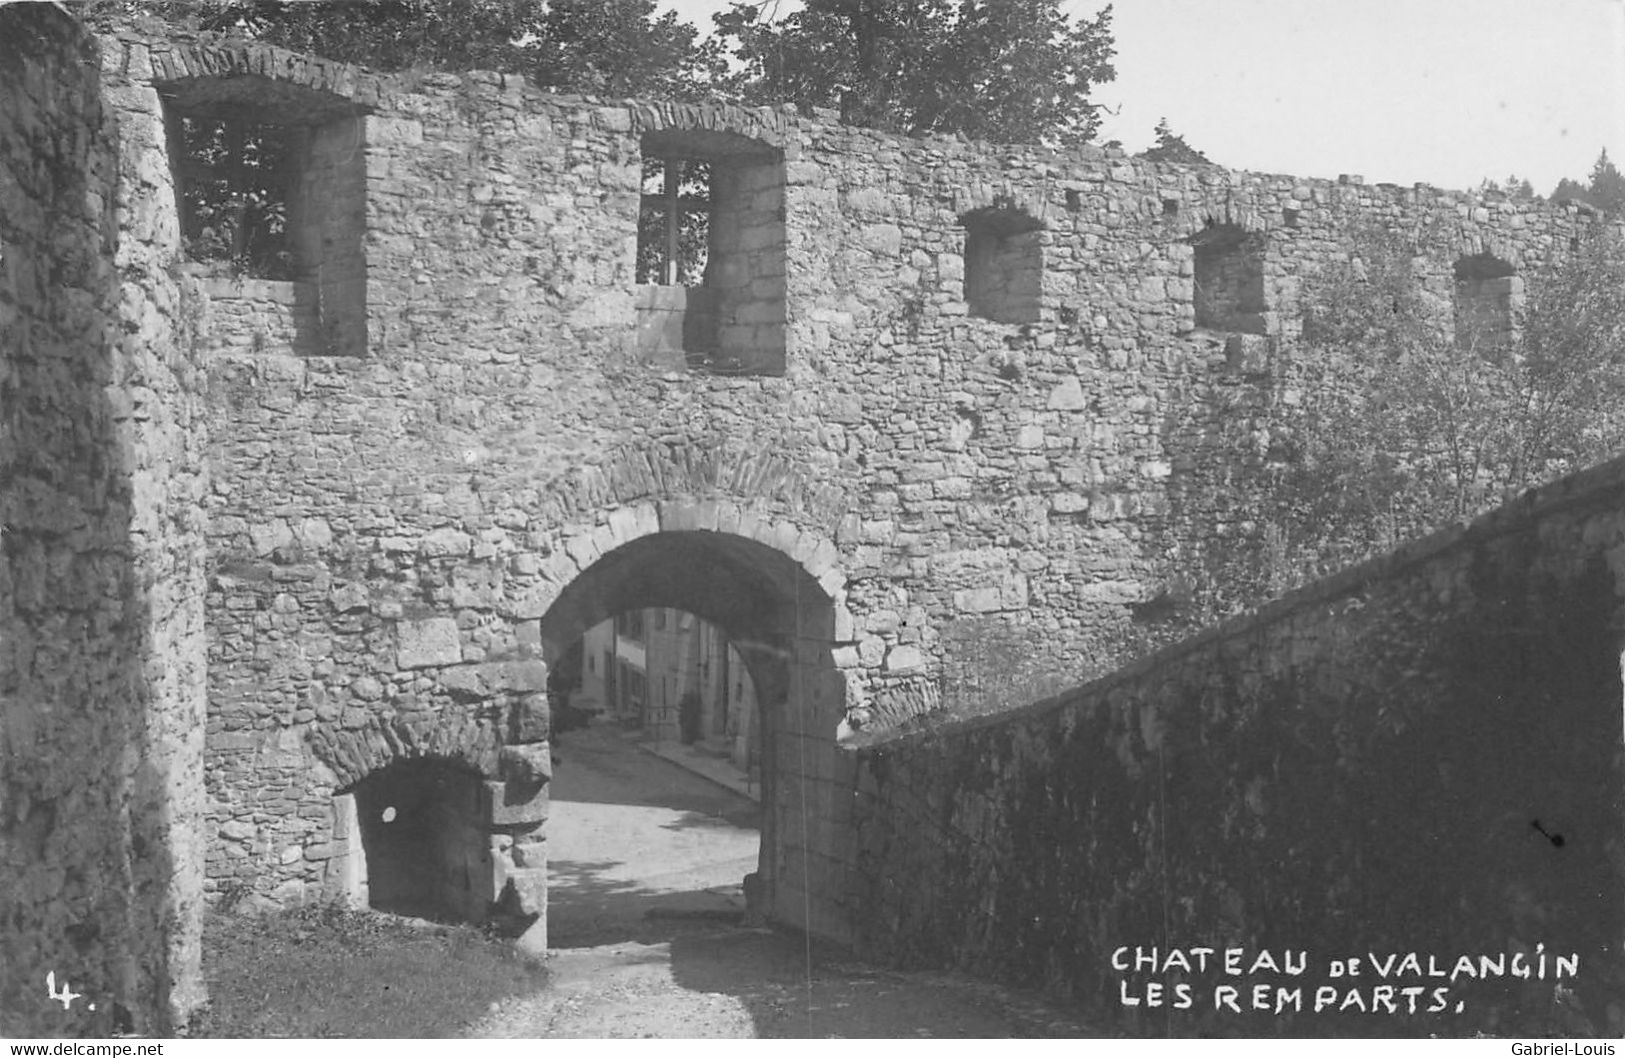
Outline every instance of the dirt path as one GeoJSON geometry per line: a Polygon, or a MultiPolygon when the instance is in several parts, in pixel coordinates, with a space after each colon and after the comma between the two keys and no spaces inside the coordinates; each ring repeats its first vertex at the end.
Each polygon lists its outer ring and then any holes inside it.
{"type": "Polygon", "coordinates": [[[753,802],[641,750],[610,728],[574,732],[559,751],[548,830],[550,869],[548,985],[535,993],[509,998],[469,1028],[469,1036],[530,1038],[977,1037],[1087,1036],[1086,1027],[1042,1004],[958,975],[892,972],[854,962],[835,949],[810,949],[802,936],[743,925],[742,877],[756,867],[758,808],[753,802]]]}

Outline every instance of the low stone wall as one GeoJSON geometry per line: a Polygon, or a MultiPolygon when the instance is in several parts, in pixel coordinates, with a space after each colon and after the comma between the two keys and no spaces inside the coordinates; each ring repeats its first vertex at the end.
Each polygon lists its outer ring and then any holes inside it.
{"type": "Polygon", "coordinates": [[[312,355],[324,352],[316,309],[316,287],[313,283],[240,278],[206,277],[200,283],[209,307],[204,337],[205,347],[211,355],[243,355],[290,349],[312,355]]]}
{"type": "Polygon", "coordinates": [[[104,1035],[119,1028],[164,1034],[202,1000],[200,969],[203,671],[201,561],[201,444],[183,289],[154,264],[163,233],[153,228],[136,149],[120,160],[93,47],[70,19],[50,5],[17,5],[0,13],[0,293],[0,598],[0,1036],[104,1035]]]}
{"type": "Polygon", "coordinates": [[[1537,491],[1476,521],[1355,568],[1078,690],[994,719],[871,745],[859,752],[857,930],[870,954],[959,967],[1046,988],[1076,1001],[1104,1027],[1149,1034],[1620,1034],[1625,1028],[1621,705],[1621,634],[1625,595],[1625,461],[1615,461],[1537,491]],[[1215,950],[1205,973],[1194,949],[1215,950]]]}

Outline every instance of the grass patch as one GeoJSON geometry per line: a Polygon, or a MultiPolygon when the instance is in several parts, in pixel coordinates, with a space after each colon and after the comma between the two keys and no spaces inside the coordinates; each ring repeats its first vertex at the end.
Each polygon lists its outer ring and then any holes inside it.
{"type": "Polygon", "coordinates": [[[194,1025],[191,1035],[236,1038],[299,1037],[416,1038],[451,1036],[488,1011],[492,1003],[540,988],[547,976],[539,961],[516,954],[511,945],[474,927],[429,924],[333,906],[319,905],[259,917],[210,915],[204,934],[204,969],[210,994],[209,1007],[194,1025]]]}

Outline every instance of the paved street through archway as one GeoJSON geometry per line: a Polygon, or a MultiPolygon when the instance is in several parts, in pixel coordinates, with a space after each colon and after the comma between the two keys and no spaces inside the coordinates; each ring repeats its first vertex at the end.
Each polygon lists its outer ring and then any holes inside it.
{"type": "Polygon", "coordinates": [[[743,878],[758,866],[760,806],[754,801],[648,751],[611,725],[600,725],[570,732],[556,748],[548,838],[550,947],[587,947],[638,936],[646,917],[706,917],[734,920],[744,913],[743,878]]]}
{"type": "Polygon", "coordinates": [[[653,1037],[657,1038],[1071,1036],[1090,1034],[1082,1024],[1030,998],[954,974],[886,971],[855,961],[839,949],[809,944],[803,935],[744,925],[743,875],[756,869],[760,807],[748,797],[656,755],[608,725],[569,732],[558,746],[548,833],[550,863],[549,984],[539,992],[498,1005],[469,1031],[475,1037],[653,1037]]]}

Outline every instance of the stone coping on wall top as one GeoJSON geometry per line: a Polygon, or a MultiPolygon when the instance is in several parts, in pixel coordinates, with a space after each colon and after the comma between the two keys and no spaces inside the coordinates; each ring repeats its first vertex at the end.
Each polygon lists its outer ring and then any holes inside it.
{"type": "Polygon", "coordinates": [[[116,40],[119,54],[106,56],[121,75],[166,84],[198,79],[258,76],[343,98],[362,107],[376,106],[390,77],[350,64],[256,42],[245,38],[183,31],[145,17],[102,37],[116,40]]]}
{"type": "MultiPolygon", "coordinates": [[[[141,19],[103,36],[116,40],[122,50],[120,73],[136,78],[151,77],[154,81],[259,74],[346,97],[365,107],[386,105],[389,93],[409,91],[415,83],[451,88],[463,84],[511,90],[524,88],[556,104],[626,111],[633,131],[686,127],[767,133],[777,147],[790,131],[821,129],[955,153],[988,156],[1010,151],[1024,156],[1045,155],[1057,161],[1110,166],[1112,172],[1197,173],[1232,185],[1260,181],[1355,192],[1363,188],[1386,197],[1429,195],[1469,205],[1503,204],[1505,194],[1443,189],[1419,182],[1409,187],[1387,183],[1367,185],[1361,175],[1343,174],[1331,178],[1257,172],[1214,165],[1148,161],[1131,157],[1123,149],[1084,144],[1057,149],[1035,144],[1003,144],[970,139],[958,134],[910,134],[842,124],[837,110],[791,104],[748,106],[717,98],[699,102],[619,98],[552,92],[532,86],[522,76],[488,71],[387,73],[233,36],[181,30],[152,19],[141,19]]],[[[1520,205],[1597,217],[1596,212],[1580,203],[1543,201],[1520,205]]]]}
{"type": "Polygon", "coordinates": [[[1304,610],[1355,594],[1370,584],[1399,575],[1455,549],[1474,546],[1533,529],[1542,518],[1577,507],[1605,508],[1611,503],[1625,513],[1625,456],[1621,456],[1527,491],[1504,504],[1468,522],[1452,524],[1410,542],[1389,553],[1356,564],[1283,595],[1259,607],[1209,627],[1088,682],[1044,699],[1003,711],[931,724],[927,716],[917,728],[869,733],[858,731],[841,741],[842,748],[857,751],[884,751],[887,747],[955,735],[1054,712],[1127,683],[1187,657],[1219,641],[1240,638],[1304,610]]]}

